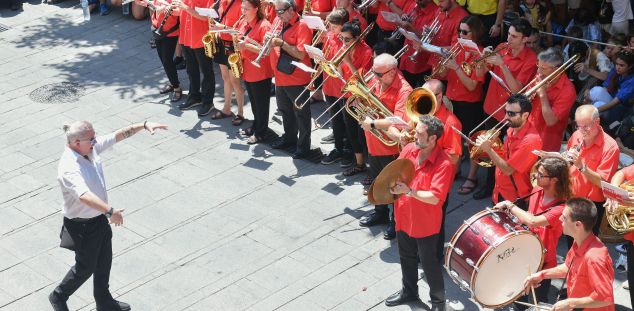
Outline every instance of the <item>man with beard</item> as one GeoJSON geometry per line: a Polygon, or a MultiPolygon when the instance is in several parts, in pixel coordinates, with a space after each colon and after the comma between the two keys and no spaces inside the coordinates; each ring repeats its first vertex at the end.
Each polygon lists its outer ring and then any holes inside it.
{"type": "Polygon", "coordinates": [[[400,154],[399,158],[412,160],[415,168],[415,174],[409,185],[398,181],[391,191],[394,195],[400,195],[394,203],[395,211],[398,246],[401,265],[403,287],[400,291],[387,298],[385,302],[386,306],[394,306],[419,300],[418,291],[418,262],[421,263],[428,284],[433,311],[445,311],[445,293],[442,267],[437,258],[437,246],[442,218],[442,207],[452,183],[455,170],[448,156],[437,143],[438,139],[443,135],[443,124],[438,118],[428,115],[422,115],[417,125],[415,142],[405,146],[400,154]]]}
{"type": "Polygon", "coordinates": [[[504,200],[513,202],[524,210],[528,209],[525,201],[519,199],[528,195],[532,188],[530,180],[530,170],[538,157],[531,152],[542,148],[542,140],[532,123],[528,121],[532,107],[530,100],[522,94],[515,94],[508,98],[505,109],[506,116],[503,120],[507,121],[509,126],[503,146],[503,155],[498,154],[492,147],[492,137],[486,137],[486,133],[477,138],[476,145],[490,157],[496,167],[495,174],[495,184],[493,192],[493,201],[497,203],[504,200]]]}

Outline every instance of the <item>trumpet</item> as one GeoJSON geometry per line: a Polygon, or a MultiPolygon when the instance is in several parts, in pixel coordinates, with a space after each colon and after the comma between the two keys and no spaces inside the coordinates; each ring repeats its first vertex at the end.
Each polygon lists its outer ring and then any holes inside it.
{"type": "MultiPolygon", "coordinates": [[[[441,25],[438,19],[439,17],[439,13],[435,18],[430,25],[423,30],[423,34],[421,40],[421,44],[430,43],[434,38],[440,29],[441,25]]],[[[417,51],[416,49],[409,57],[410,61],[416,63],[416,58],[419,52],[418,48],[417,51]]]]}
{"type": "Polygon", "coordinates": [[[272,29],[269,35],[263,43],[261,47],[260,51],[256,59],[251,62],[255,67],[261,68],[261,65],[258,63],[261,61],[262,57],[267,56],[270,52],[272,45],[273,38],[279,36],[282,30],[282,20],[277,19],[271,29],[272,29]]]}
{"type": "Polygon", "coordinates": [[[357,6],[357,10],[361,11],[362,12],[372,6],[378,1],[376,0],[366,0],[357,6]]]}
{"type": "Polygon", "coordinates": [[[466,75],[471,75],[472,70],[481,68],[483,62],[488,58],[503,51],[508,49],[509,47],[508,43],[501,45],[499,48],[492,51],[484,52],[483,55],[478,58],[474,60],[470,63],[464,62],[461,65],[462,70],[464,71],[466,75]]]}
{"type": "Polygon", "coordinates": [[[432,73],[428,76],[425,77],[425,81],[438,77],[441,73],[445,71],[449,60],[454,59],[462,49],[461,45],[459,43],[455,43],[451,48],[447,54],[441,60],[435,68],[433,68],[432,73]]]}
{"type": "MultiPolygon", "coordinates": [[[[391,36],[387,39],[385,40],[397,40],[401,39],[402,35],[402,34],[399,30],[400,27],[396,27],[396,29],[392,32],[391,36]]],[[[411,11],[405,14],[400,19],[404,22],[412,22],[414,18],[412,15],[417,6],[415,6],[411,11]]]]}

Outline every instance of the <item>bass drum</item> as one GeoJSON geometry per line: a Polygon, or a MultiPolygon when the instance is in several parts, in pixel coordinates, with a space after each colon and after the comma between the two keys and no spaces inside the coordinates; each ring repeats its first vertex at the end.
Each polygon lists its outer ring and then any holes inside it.
{"type": "Polygon", "coordinates": [[[470,291],[473,298],[484,307],[495,308],[503,306],[512,302],[522,295],[524,291],[523,282],[527,276],[540,270],[544,260],[544,248],[538,237],[524,225],[519,225],[517,218],[505,212],[497,211],[488,208],[467,219],[454,235],[446,247],[445,254],[445,268],[452,279],[456,283],[464,290],[470,291]]]}

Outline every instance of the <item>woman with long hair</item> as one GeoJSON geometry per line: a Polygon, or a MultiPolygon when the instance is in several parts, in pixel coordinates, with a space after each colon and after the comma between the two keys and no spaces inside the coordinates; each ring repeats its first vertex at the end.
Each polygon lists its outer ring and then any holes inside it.
{"type": "Polygon", "coordinates": [[[604,124],[608,125],[623,118],[632,107],[628,104],[634,97],[634,53],[624,48],[616,54],[615,67],[609,72],[607,77],[602,86],[591,89],[590,94],[594,106],[598,108],[602,120],[604,124]]]}

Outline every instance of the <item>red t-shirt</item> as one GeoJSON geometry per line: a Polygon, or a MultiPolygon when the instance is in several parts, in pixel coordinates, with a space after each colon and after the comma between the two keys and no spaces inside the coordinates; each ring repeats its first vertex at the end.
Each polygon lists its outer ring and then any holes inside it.
{"type": "MultiPolygon", "coordinates": [[[[624,180],[627,181],[634,179],[634,165],[630,165],[620,170],[624,175],[624,180]]],[[[624,238],[627,240],[634,242],[634,232],[625,233],[624,238]]]]}
{"type": "MultiPolygon", "coordinates": [[[[393,82],[387,90],[380,92],[380,86],[378,82],[373,90],[374,95],[380,100],[387,109],[393,112],[393,115],[401,117],[405,122],[409,121],[405,113],[405,102],[408,96],[412,92],[412,88],[402,75],[397,69],[393,70],[397,70],[397,74],[393,82]]],[[[381,142],[381,141],[368,131],[365,131],[366,142],[369,154],[373,156],[379,156],[394,155],[399,153],[399,148],[398,144],[393,146],[387,146],[381,142]]],[[[376,79],[373,78],[368,85],[372,85],[376,79]]]]}
{"type": "MultiPolygon", "coordinates": [[[[609,181],[617,170],[620,152],[617,144],[615,140],[601,130],[590,146],[586,146],[581,142],[583,141],[581,132],[576,130],[568,141],[568,150],[574,146],[582,145],[580,152],[580,158],[582,158],[587,167],[601,176],[602,180],[609,181]]],[[[595,202],[600,202],[605,200],[603,193],[602,188],[591,183],[579,169],[574,165],[570,165],[570,179],[575,182],[572,183],[573,195],[587,198],[595,202]]]]}
{"type": "Polygon", "coordinates": [[[546,90],[547,96],[551,107],[557,118],[557,123],[552,126],[547,126],[542,113],[540,96],[536,95],[533,104],[533,108],[530,117],[531,120],[540,134],[543,142],[543,150],[548,151],[552,151],[559,152],[564,131],[568,122],[570,111],[576,99],[576,92],[573,84],[564,73],[560,78],[546,90]]]}
{"type": "MultiPolygon", "coordinates": [[[[392,31],[396,29],[396,24],[386,21],[381,12],[385,11],[388,12],[393,12],[387,5],[380,1],[377,10],[377,14],[376,23],[378,27],[382,30],[387,31],[392,31]]],[[[393,0],[393,4],[400,8],[404,8],[408,0],[393,0]]]]}
{"type": "MultiPolygon", "coordinates": [[[[336,0],[311,0],[311,8],[313,11],[320,12],[329,12],[336,8],[336,0]]],[[[297,9],[300,10],[301,12],[301,9],[297,9]]]]}
{"type": "Polygon", "coordinates": [[[605,245],[595,236],[591,234],[579,245],[575,242],[567,254],[565,263],[570,268],[566,280],[568,298],[576,298],[589,297],[595,300],[613,303],[609,306],[600,308],[585,309],[583,310],[602,311],[615,311],[613,291],[614,272],[612,264],[612,260],[605,245]]]}
{"type": "MultiPolygon", "coordinates": [[[[352,63],[359,72],[360,70],[363,75],[371,69],[373,64],[373,53],[372,49],[364,42],[360,42],[351,52],[351,59],[352,63]]],[[[343,72],[343,76],[346,81],[349,81],[353,73],[348,65],[343,61],[341,67],[343,72]]],[[[347,92],[345,98],[349,98],[351,94],[347,92]]]]}
{"type": "MultiPolygon", "coordinates": [[[[286,44],[294,46],[300,51],[305,53],[305,57],[301,61],[305,66],[312,67],[309,56],[305,51],[304,45],[311,45],[312,39],[312,31],[305,22],[301,20],[299,15],[297,15],[290,20],[290,25],[284,25],[285,32],[283,33],[282,37],[286,44]]],[[[274,47],[271,52],[270,56],[271,66],[274,71],[276,86],[296,86],[307,85],[311,79],[311,73],[306,72],[298,68],[296,68],[290,76],[277,70],[277,65],[280,54],[280,47],[274,47]]]]}
{"type": "MultiPolygon", "coordinates": [[[[341,96],[341,93],[344,86],[344,82],[340,79],[330,76],[324,72],[323,75],[323,85],[322,89],[325,95],[330,96],[337,97],[341,96]]],[[[325,52],[328,52],[325,56],[327,60],[332,60],[337,54],[341,54],[342,51],[340,51],[343,45],[342,41],[334,33],[329,31],[326,36],[323,48],[325,52]]]]}
{"type": "MultiPolygon", "coordinates": [[[[203,48],[202,38],[207,32],[209,30],[208,21],[195,18],[186,12],[184,11],[180,11],[179,43],[192,49],[203,48]]],[[[182,2],[193,9],[197,7],[202,8],[210,8],[213,4],[213,0],[184,0],[182,2]]]]}
{"type": "MultiPolygon", "coordinates": [[[[250,63],[257,58],[258,54],[244,48],[240,53],[242,59],[243,73],[242,77],[245,82],[255,82],[264,80],[273,77],[273,71],[270,64],[269,56],[264,56],[259,63],[262,66],[259,68],[250,63]]],[[[238,24],[238,29],[241,35],[245,35],[259,43],[262,44],[266,33],[270,31],[271,26],[267,19],[259,20],[256,18],[250,23],[244,19],[238,24]]]]}
{"type": "MultiPolygon", "coordinates": [[[[168,18],[163,25],[162,30],[162,34],[170,30],[175,27],[179,19],[177,12],[173,11],[171,15],[168,18]]],[[[165,17],[165,13],[163,12],[159,14],[154,13],[150,14],[153,29],[157,29],[163,21],[165,17]]],[[[177,27],[174,31],[166,35],[168,37],[174,37],[179,35],[179,30],[177,27]]],[[[154,0],[153,4],[158,7],[164,6],[158,0],[154,0]]],[[[171,0],[167,0],[166,3],[171,3],[171,0]]]]}
{"type": "Polygon", "coordinates": [[[557,244],[563,232],[562,224],[559,218],[563,211],[565,204],[565,200],[555,199],[549,202],[543,202],[544,194],[543,190],[540,186],[535,186],[532,191],[534,193],[529,200],[529,205],[528,212],[534,215],[540,214],[546,218],[549,224],[545,226],[539,226],[531,228],[531,231],[537,234],[546,249],[544,263],[542,269],[551,268],[557,266],[557,262],[556,258],[557,252],[557,244]]]}
{"type": "MultiPolygon", "coordinates": [[[[242,0],[220,0],[220,3],[217,14],[220,16],[226,15],[218,22],[228,27],[233,27],[239,19],[241,15],[241,6],[242,0]],[[230,8],[229,4],[233,2],[230,8]]],[[[232,41],[232,38],[230,34],[223,33],[219,34],[221,40],[228,41],[232,41]]]]}
{"type": "MultiPolygon", "coordinates": [[[[480,77],[476,74],[476,70],[472,70],[470,75],[467,76],[478,83],[473,91],[468,90],[459,78],[457,73],[453,70],[447,68],[447,89],[446,93],[447,97],[453,101],[457,101],[473,103],[481,103],[483,92],[483,87],[482,85],[485,79],[485,76],[480,77]]],[[[458,70],[463,71],[460,65],[464,62],[470,63],[479,56],[471,52],[462,50],[456,57],[456,62],[459,66],[458,70]]]]}
{"type": "Polygon", "coordinates": [[[451,128],[452,126],[459,130],[462,130],[462,126],[459,120],[452,112],[448,110],[442,102],[438,103],[438,108],[434,115],[444,124],[443,133],[436,143],[449,155],[455,155],[462,156],[462,137],[455,131],[451,128]]]}
{"type": "MultiPolygon", "coordinates": [[[[505,52],[502,52],[504,64],[508,67],[514,78],[524,85],[526,85],[532,79],[536,72],[537,58],[535,54],[529,47],[525,47],[517,56],[513,56],[509,49],[505,52]]],[[[496,79],[491,79],[487,92],[484,104],[484,110],[487,114],[491,115],[493,112],[504,104],[510,95],[503,86],[498,83],[496,79]]],[[[499,77],[504,80],[504,75],[500,66],[494,66],[492,71],[499,77]]],[[[504,110],[500,109],[494,116],[500,122],[504,117],[504,110]]],[[[496,49],[500,47],[499,44],[496,49]]]]}
{"type": "MultiPolygon", "coordinates": [[[[457,42],[458,35],[457,31],[461,20],[468,15],[467,11],[460,6],[456,6],[445,12],[438,10],[439,13],[438,18],[440,28],[432,40],[430,44],[441,47],[448,47],[457,42]]],[[[428,60],[428,64],[433,67],[435,67],[439,63],[441,56],[435,53],[432,53],[428,60]]]]}
{"type": "Polygon", "coordinates": [[[513,201],[518,198],[529,194],[532,188],[530,180],[530,170],[537,159],[536,155],[531,152],[536,149],[540,151],[542,144],[541,139],[538,132],[530,122],[527,122],[520,130],[519,132],[515,133],[513,128],[508,128],[506,139],[503,146],[503,150],[505,154],[504,158],[509,165],[516,171],[510,176],[504,174],[497,166],[495,172],[495,184],[493,196],[494,202],[498,202],[498,194],[501,194],[505,200],[513,201]],[[511,180],[511,176],[514,180],[515,186],[511,180]]]}
{"type": "MultiPolygon", "coordinates": [[[[431,65],[427,63],[431,53],[421,49],[415,58],[415,63],[409,58],[417,50],[410,47],[399,60],[400,62],[399,68],[403,71],[416,74],[431,70],[431,65]]],[[[426,25],[430,25],[438,14],[438,7],[431,1],[427,6],[423,7],[417,6],[415,1],[408,2],[405,12],[409,12],[413,10],[414,21],[412,23],[413,28],[420,31],[426,25]]],[[[407,38],[405,44],[413,47],[413,42],[407,38]]]]}
{"type": "Polygon", "coordinates": [[[442,220],[442,207],[446,199],[455,175],[455,169],[445,152],[443,152],[440,146],[436,146],[428,157],[420,164],[418,159],[420,150],[415,143],[410,143],[404,147],[398,159],[408,159],[414,163],[415,171],[413,179],[408,186],[414,191],[430,191],[435,197],[439,199],[438,203],[434,205],[423,202],[412,197],[401,195],[394,203],[394,209],[396,224],[396,230],[406,232],[410,237],[421,238],[433,235],[439,233],[442,220]]]}

